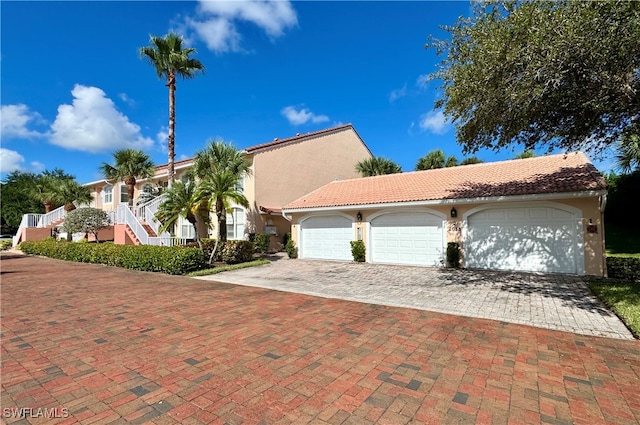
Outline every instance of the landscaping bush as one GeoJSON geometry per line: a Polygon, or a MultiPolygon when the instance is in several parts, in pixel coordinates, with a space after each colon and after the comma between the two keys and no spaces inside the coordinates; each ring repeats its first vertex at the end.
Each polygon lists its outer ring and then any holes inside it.
{"type": "Polygon", "coordinates": [[[241,240],[234,240],[226,242],[221,250],[221,260],[228,264],[235,264],[250,261],[253,259],[254,244],[249,241],[241,240]]]}
{"type": "Polygon", "coordinates": [[[256,251],[261,253],[265,253],[269,250],[270,240],[271,235],[267,234],[255,234],[254,240],[256,251]]]}
{"type": "Polygon", "coordinates": [[[295,245],[295,242],[291,239],[291,235],[289,232],[287,242],[285,246],[285,250],[287,253],[289,258],[293,259],[298,258],[298,249],[295,245]]]}
{"type": "Polygon", "coordinates": [[[460,268],[460,257],[461,259],[460,251],[460,247],[459,243],[455,242],[449,242],[447,245],[446,257],[447,261],[447,267],[456,268],[460,268]]]}
{"type": "Polygon", "coordinates": [[[70,261],[110,265],[134,270],[160,272],[176,275],[183,274],[206,267],[206,260],[202,251],[197,248],[175,247],[140,245],[88,244],[69,243],[54,241],[24,241],[18,247],[26,254],[40,255],[70,261]]]}
{"type": "Polygon", "coordinates": [[[366,256],[366,251],[365,246],[363,241],[359,240],[357,241],[352,241],[350,242],[352,255],[355,262],[365,262],[366,256]]]}
{"type": "Polygon", "coordinates": [[[640,258],[636,257],[627,257],[618,256],[614,257],[606,257],[607,272],[609,278],[621,279],[633,282],[640,282],[640,258]]]}
{"type": "Polygon", "coordinates": [[[1,241],[0,242],[0,251],[8,250],[9,249],[12,247],[12,240],[3,240],[1,241]]]}

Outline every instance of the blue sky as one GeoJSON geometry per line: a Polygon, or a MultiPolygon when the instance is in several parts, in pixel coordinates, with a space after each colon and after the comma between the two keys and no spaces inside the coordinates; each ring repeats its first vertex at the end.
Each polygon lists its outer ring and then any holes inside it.
{"type": "MultiPolygon", "coordinates": [[[[411,172],[418,158],[435,148],[462,158],[462,148],[456,143],[454,128],[432,107],[438,95],[437,82],[426,83],[426,75],[434,70],[439,60],[433,51],[423,49],[429,35],[447,36],[438,26],[454,23],[460,15],[469,14],[469,2],[291,2],[283,1],[241,2],[123,2],[1,2],[1,175],[16,169],[37,172],[58,167],[75,176],[82,183],[100,179],[98,165],[111,161],[114,150],[130,146],[148,152],[156,164],[167,163],[168,90],[150,65],[138,56],[138,48],[149,44],[149,34],[163,35],[172,30],[179,32],[198,53],[194,56],[206,66],[206,73],[191,80],[179,80],[176,95],[176,160],[190,157],[211,138],[221,138],[241,148],[351,122],[374,154],[390,158],[411,172]]],[[[481,151],[476,154],[485,161],[509,159],[521,150],[517,147],[501,152],[481,151]]],[[[594,162],[602,170],[608,170],[612,161],[594,162]]]]}

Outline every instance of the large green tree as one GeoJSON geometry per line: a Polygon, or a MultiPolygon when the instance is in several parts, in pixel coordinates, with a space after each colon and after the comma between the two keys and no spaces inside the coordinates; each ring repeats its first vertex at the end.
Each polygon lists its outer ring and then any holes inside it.
{"type": "Polygon", "coordinates": [[[402,173],[402,168],[398,164],[391,160],[383,157],[373,157],[358,162],[355,167],[356,171],[360,173],[364,177],[389,174],[402,173]]]}
{"type": "Polygon", "coordinates": [[[1,185],[0,192],[0,209],[2,220],[9,227],[11,232],[14,232],[19,226],[24,214],[31,213],[44,213],[44,204],[31,195],[32,191],[36,184],[37,177],[36,173],[15,171],[8,174],[1,185]]]}
{"type": "Polygon", "coordinates": [[[203,63],[189,56],[197,52],[194,48],[183,48],[183,37],[172,32],[162,37],[150,36],[151,45],[140,48],[139,52],[142,57],[149,61],[156,71],[158,77],[164,79],[169,90],[169,116],[168,139],[168,172],[169,186],[175,181],[174,161],[175,157],[175,102],[176,80],[178,76],[187,79],[194,78],[198,72],[204,72],[203,63]]]}
{"type": "Polygon", "coordinates": [[[196,153],[192,173],[200,180],[198,193],[200,199],[207,199],[211,200],[217,219],[218,234],[217,241],[222,243],[227,241],[226,211],[233,203],[248,208],[249,204],[241,188],[241,181],[245,175],[251,175],[251,163],[242,152],[229,143],[219,140],[210,140],[207,146],[202,150],[196,153]]]}
{"type": "Polygon", "coordinates": [[[529,1],[491,1],[475,3],[471,18],[460,18],[453,26],[443,27],[451,34],[448,40],[429,39],[426,48],[434,48],[444,59],[430,78],[442,80],[443,96],[435,103],[456,125],[457,139],[468,153],[483,148],[498,149],[517,143],[527,149],[542,147],[569,150],[583,149],[598,152],[620,140],[628,140],[624,135],[640,133],[640,8],[640,2],[613,0],[587,1],[561,0],[557,1],[533,0],[529,1]]]}
{"type": "Polygon", "coordinates": [[[133,206],[134,190],[138,179],[150,178],[154,175],[155,167],[149,156],[145,153],[141,151],[130,148],[117,150],[113,155],[115,161],[113,165],[104,162],[100,167],[100,170],[106,179],[114,183],[120,181],[124,182],[127,187],[128,197],[128,203],[130,207],[133,206]]]}

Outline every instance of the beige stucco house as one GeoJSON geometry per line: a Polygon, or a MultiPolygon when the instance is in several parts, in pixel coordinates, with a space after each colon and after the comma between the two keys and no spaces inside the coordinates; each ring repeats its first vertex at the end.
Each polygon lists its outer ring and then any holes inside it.
{"type": "Polygon", "coordinates": [[[603,276],[605,272],[603,213],[606,201],[606,186],[603,178],[583,153],[570,153],[531,158],[331,182],[286,205],[283,212],[292,220],[292,235],[299,249],[299,257],[351,261],[350,241],[362,239],[366,248],[366,261],[375,263],[432,266],[443,266],[448,242],[458,242],[461,246],[464,268],[545,272],[603,276]]]}
{"type": "MultiPolygon", "coordinates": [[[[247,239],[250,233],[272,233],[272,248],[278,248],[285,234],[291,231],[291,223],[281,214],[283,206],[311,191],[332,181],[351,179],[359,176],[354,167],[358,162],[373,156],[352,125],[347,124],[310,133],[300,134],[284,139],[277,139],[247,148],[243,151],[251,163],[251,175],[244,178],[243,191],[251,206],[247,209],[236,205],[227,212],[227,230],[229,239],[247,239]]],[[[126,187],[122,182],[116,183],[100,180],[88,184],[93,190],[94,199],[90,206],[106,210],[115,210],[119,205],[128,203],[126,187]]],[[[137,182],[134,196],[136,200],[145,186],[167,186],[167,168],[166,164],[157,167],[154,178],[137,182]]],[[[178,223],[175,236],[186,238],[194,237],[193,227],[186,220],[178,223]]],[[[192,165],[192,159],[175,161],[176,179],[186,178],[186,173],[192,165]]],[[[153,224],[152,214],[140,210],[136,215],[149,224],[153,224]]],[[[116,242],[135,243],[134,237],[122,239],[115,235],[116,242]]],[[[143,226],[149,234],[155,233],[147,226],[143,226]]],[[[208,232],[212,235],[217,235],[215,227],[208,232]]],[[[216,221],[212,215],[214,226],[216,221]]]]}

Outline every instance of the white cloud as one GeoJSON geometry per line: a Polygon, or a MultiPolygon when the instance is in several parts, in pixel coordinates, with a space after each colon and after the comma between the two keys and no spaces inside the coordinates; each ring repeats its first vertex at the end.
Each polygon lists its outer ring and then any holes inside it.
{"type": "Polygon", "coordinates": [[[24,157],[15,151],[3,148],[0,148],[0,174],[10,173],[10,172],[22,169],[22,164],[24,161],[24,157]]]}
{"type": "Polygon", "coordinates": [[[44,164],[38,161],[33,161],[29,164],[31,165],[31,169],[36,172],[40,172],[42,171],[46,168],[44,164]]]}
{"type": "Polygon", "coordinates": [[[91,152],[108,151],[121,148],[148,149],[154,145],[153,140],[142,136],[138,125],[129,121],[127,117],[117,110],[112,100],[106,96],[105,92],[96,87],[89,87],[77,84],[71,92],[74,99],[72,105],[65,104],[58,106],[58,114],[54,122],[51,126],[52,133],[50,139],[50,143],[69,149],[91,152]]]}
{"type": "Polygon", "coordinates": [[[407,87],[406,82],[405,84],[401,89],[397,89],[392,91],[389,96],[389,102],[393,102],[398,99],[403,97],[406,96],[407,92],[407,87]]]}
{"type": "Polygon", "coordinates": [[[281,110],[281,114],[288,120],[290,124],[295,125],[299,125],[307,123],[307,122],[318,123],[329,121],[329,117],[325,115],[317,115],[310,111],[306,108],[297,109],[293,106],[287,106],[281,110]]]}
{"type": "Polygon", "coordinates": [[[241,51],[240,42],[242,38],[236,26],[237,22],[244,21],[255,25],[263,30],[269,37],[274,38],[282,36],[285,30],[297,25],[297,15],[289,0],[270,0],[248,1],[244,0],[228,1],[216,1],[200,0],[198,8],[198,12],[196,18],[186,18],[186,26],[194,30],[197,36],[204,41],[209,49],[217,53],[222,53],[232,51],[241,51]]]}
{"type": "Polygon", "coordinates": [[[3,139],[16,138],[21,139],[44,136],[44,134],[37,131],[31,130],[27,127],[29,123],[42,123],[43,121],[40,115],[36,112],[30,111],[27,105],[20,104],[14,105],[2,105],[0,108],[0,134],[3,139]]]}
{"type": "Polygon", "coordinates": [[[166,153],[168,153],[168,129],[166,126],[162,126],[156,135],[156,140],[161,152],[166,153]]]}
{"type": "Polygon", "coordinates": [[[135,101],[129,97],[126,93],[119,93],[118,96],[119,98],[130,106],[133,106],[135,103],[135,101]]]}
{"type": "Polygon", "coordinates": [[[425,89],[427,88],[429,83],[428,82],[429,74],[422,74],[420,75],[419,75],[416,81],[416,86],[420,88],[421,89],[425,89]]]}
{"type": "Polygon", "coordinates": [[[446,133],[449,129],[449,124],[443,112],[441,111],[436,112],[432,111],[422,115],[420,119],[419,125],[421,129],[437,134],[442,134],[446,133]]]}

